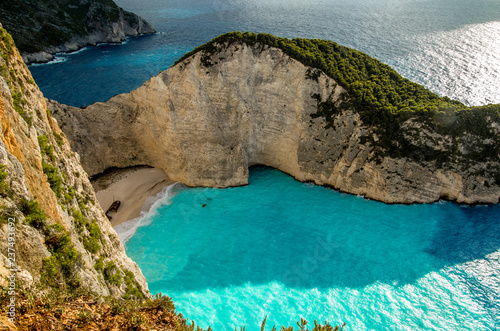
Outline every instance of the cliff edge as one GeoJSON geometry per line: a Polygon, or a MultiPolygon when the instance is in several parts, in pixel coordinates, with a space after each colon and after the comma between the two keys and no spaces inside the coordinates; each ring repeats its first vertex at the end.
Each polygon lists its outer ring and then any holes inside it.
{"type": "Polygon", "coordinates": [[[0,25],[0,127],[1,131],[0,148],[0,285],[4,285],[5,279],[13,268],[17,268],[15,275],[17,290],[22,287],[35,287],[42,284],[42,289],[55,288],[67,292],[83,288],[103,296],[149,298],[148,284],[136,263],[126,256],[123,246],[98,203],[86,173],[80,164],[78,156],[71,149],[65,136],[48,110],[46,102],[14,45],[12,38],[0,25]]]}
{"type": "Polygon", "coordinates": [[[310,181],[346,192],[389,203],[422,203],[445,199],[463,203],[498,203],[500,195],[500,107],[496,105],[468,108],[455,101],[440,97],[400,76],[387,66],[364,54],[326,41],[296,39],[292,40],[266,35],[232,33],[222,36],[186,55],[172,67],[149,80],[136,90],[81,109],[50,102],[49,107],[75,150],[80,154],[83,166],[91,176],[111,167],[125,167],[135,165],[149,165],[163,169],[171,179],[193,186],[227,187],[248,184],[248,167],[259,164],[275,167],[302,181],[310,181]]]}
{"type": "Polygon", "coordinates": [[[0,21],[3,25],[12,35],[25,63],[40,62],[47,62],[53,59],[53,55],[59,52],[68,52],[75,51],[86,46],[110,42],[114,43],[123,41],[128,36],[143,34],[154,33],[155,29],[146,21],[138,15],[124,10],[118,6],[111,0],[51,0],[47,1],[29,0],[11,0],[0,2],[0,21]]]}

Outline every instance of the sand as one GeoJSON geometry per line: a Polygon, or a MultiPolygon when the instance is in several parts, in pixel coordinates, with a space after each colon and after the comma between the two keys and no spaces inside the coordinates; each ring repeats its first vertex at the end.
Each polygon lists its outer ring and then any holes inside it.
{"type": "Polygon", "coordinates": [[[96,193],[97,199],[105,212],[115,200],[122,201],[117,213],[111,212],[107,214],[111,217],[111,225],[115,226],[122,223],[140,216],[140,212],[147,198],[156,195],[166,186],[174,183],[167,176],[163,170],[155,168],[136,167],[132,168],[115,170],[103,175],[100,175],[98,179],[92,180],[92,184],[96,193]]]}

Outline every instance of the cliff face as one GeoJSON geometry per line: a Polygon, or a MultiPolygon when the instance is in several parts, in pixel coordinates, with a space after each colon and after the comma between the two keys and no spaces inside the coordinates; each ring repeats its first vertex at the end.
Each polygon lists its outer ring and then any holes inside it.
{"type": "Polygon", "coordinates": [[[52,59],[54,53],[74,51],[86,46],[106,42],[121,42],[128,36],[155,32],[154,28],[142,18],[135,14],[126,11],[119,7],[111,0],[52,0],[48,1],[28,0],[10,0],[0,2],[0,21],[12,35],[26,63],[37,62],[46,62],[52,59]]]}
{"type": "MultiPolygon", "coordinates": [[[[49,107],[75,150],[81,155],[83,167],[92,175],[111,167],[122,167],[145,164],[164,169],[171,179],[193,186],[225,187],[248,184],[248,166],[259,164],[271,166],[290,174],[300,181],[311,181],[347,192],[390,203],[431,202],[443,198],[463,203],[497,203],[500,195],[498,150],[494,157],[466,164],[467,153],[480,146],[495,146],[495,139],[485,140],[471,133],[455,138],[435,132],[432,128],[410,118],[403,125],[402,136],[416,151],[404,157],[382,156],[377,148],[380,131],[363,123],[359,113],[349,106],[351,95],[335,81],[320,71],[311,72],[310,68],[291,58],[279,49],[260,44],[233,43],[218,48],[216,52],[198,52],[150,80],[133,92],[116,96],[107,102],[94,104],[83,110],[50,102],[49,107]],[[463,151],[451,162],[442,163],[421,158],[422,151],[449,153],[452,149],[463,151]],[[325,105],[341,110],[326,121],[323,115],[325,105]]],[[[492,120],[487,128],[498,141],[500,124],[492,120]]]]}
{"type": "Polygon", "coordinates": [[[87,175],[79,162],[78,155],[72,151],[64,134],[48,111],[45,99],[33,80],[11,38],[0,25],[0,113],[1,117],[0,164],[0,276],[10,276],[10,254],[15,248],[15,259],[18,269],[16,276],[18,286],[25,285],[42,284],[59,288],[73,288],[86,287],[99,294],[120,297],[125,294],[139,296],[148,294],[147,283],[139,268],[125,253],[124,248],[97,201],[87,175]],[[9,246],[11,233],[15,233],[15,246],[9,246]]]}

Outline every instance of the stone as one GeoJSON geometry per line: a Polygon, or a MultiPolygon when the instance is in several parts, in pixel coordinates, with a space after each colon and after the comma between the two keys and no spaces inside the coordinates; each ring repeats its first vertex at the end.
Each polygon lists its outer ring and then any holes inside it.
{"type": "MultiPolygon", "coordinates": [[[[339,106],[349,98],[347,91],[322,72],[316,80],[307,78],[308,67],[274,47],[233,43],[210,56],[212,65],[206,66],[202,60],[204,53],[199,52],[152,78],[132,92],[116,96],[106,102],[98,102],[83,109],[62,105],[49,100],[49,107],[68,138],[73,149],[80,154],[83,167],[91,176],[112,167],[125,167],[137,165],[147,165],[163,169],[170,178],[190,186],[227,187],[248,184],[248,168],[253,165],[267,165],[288,173],[301,181],[310,181],[342,191],[389,203],[428,203],[442,198],[462,203],[497,203],[500,195],[498,184],[482,185],[473,168],[468,169],[459,162],[438,167],[433,163],[408,158],[374,157],[374,145],[379,141],[374,128],[364,125],[358,113],[352,109],[346,109],[336,116],[332,127],[327,128],[323,118],[310,116],[318,112],[318,102],[312,95],[319,95],[322,103],[328,100],[339,106]],[[374,137],[369,143],[363,137],[374,137]]],[[[450,149],[450,138],[427,130],[418,123],[407,121],[405,131],[416,130],[421,135],[416,138],[408,134],[407,139],[414,144],[438,150],[450,149]]],[[[499,168],[498,162],[494,164],[484,162],[474,166],[499,168]]],[[[490,175],[486,182],[496,182],[490,175]]]]}
{"type": "Polygon", "coordinates": [[[0,228],[0,277],[5,278],[8,272],[6,263],[9,251],[9,232],[15,232],[15,252],[18,279],[25,285],[40,284],[44,259],[52,255],[47,246],[47,233],[29,224],[20,209],[21,200],[36,201],[45,215],[48,227],[58,224],[70,235],[71,243],[81,257],[75,269],[82,286],[104,296],[113,295],[120,297],[126,292],[126,286],[122,283],[117,286],[106,281],[103,273],[94,267],[100,256],[105,264],[112,261],[116,266],[117,272],[131,271],[145,296],[149,296],[147,282],[138,266],[126,254],[123,246],[98,203],[87,173],[82,167],[77,156],[71,149],[68,141],[55,120],[47,110],[46,100],[33,79],[21,56],[15,47],[7,44],[8,38],[0,40],[0,65],[7,68],[7,79],[0,74],[0,163],[6,176],[3,183],[7,189],[0,191],[0,214],[2,221],[0,228]],[[76,223],[74,210],[81,212],[89,222],[95,221],[100,230],[99,248],[95,254],[86,249],[83,242],[89,231],[76,223]],[[57,196],[51,187],[48,176],[43,170],[43,163],[51,165],[61,180],[61,196],[57,196]],[[43,154],[38,141],[44,135],[51,150],[52,159],[43,154]],[[15,225],[13,231],[8,223],[12,221],[15,225]]]}

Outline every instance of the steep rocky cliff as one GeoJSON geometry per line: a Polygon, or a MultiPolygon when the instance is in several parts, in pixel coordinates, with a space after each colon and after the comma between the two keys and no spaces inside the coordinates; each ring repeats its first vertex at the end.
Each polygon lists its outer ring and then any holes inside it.
{"type": "Polygon", "coordinates": [[[102,295],[143,297],[149,295],[146,281],[137,265],[125,254],[124,247],[98,204],[87,174],[81,166],[78,155],[72,151],[66,138],[49,112],[44,98],[14,45],[12,39],[0,25],[0,114],[1,118],[0,161],[0,276],[0,281],[4,283],[4,277],[10,276],[13,261],[19,270],[15,273],[17,286],[28,286],[42,284],[44,289],[52,287],[69,290],[85,288],[102,295]]]}
{"type": "MultiPolygon", "coordinates": [[[[497,106],[468,110],[462,113],[441,111],[401,112],[396,123],[391,112],[384,112],[378,101],[361,103],[356,98],[356,83],[342,85],[323,71],[306,65],[288,55],[294,47],[274,47],[250,35],[251,42],[240,38],[222,37],[190,53],[174,66],[149,80],[133,92],[116,96],[107,102],[95,104],[83,109],[66,106],[51,101],[49,106],[72,146],[82,156],[82,165],[91,176],[111,167],[125,167],[135,165],[149,165],[163,169],[171,179],[193,186],[227,187],[248,184],[248,166],[262,164],[277,168],[302,181],[311,181],[347,192],[390,203],[431,202],[443,198],[463,203],[498,203],[500,195],[500,165],[499,158],[500,118],[497,106]],[[372,113],[362,112],[364,105],[376,105],[372,113]]],[[[429,95],[432,102],[441,104],[440,98],[413,83],[403,88],[419,95],[429,95]]],[[[391,71],[387,77],[409,84],[391,71]]],[[[401,104],[412,106],[414,100],[401,104]]]]}
{"type": "Polygon", "coordinates": [[[48,1],[30,0],[11,0],[0,2],[0,21],[3,25],[12,35],[26,63],[37,62],[46,62],[52,59],[54,53],[74,51],[86,46],[106,42],[119,42],[125,40],[125,36],[130,36],[155,32],[154,28],[142,18],[119,7],[111,0],[52,0],[48,1]]]}

